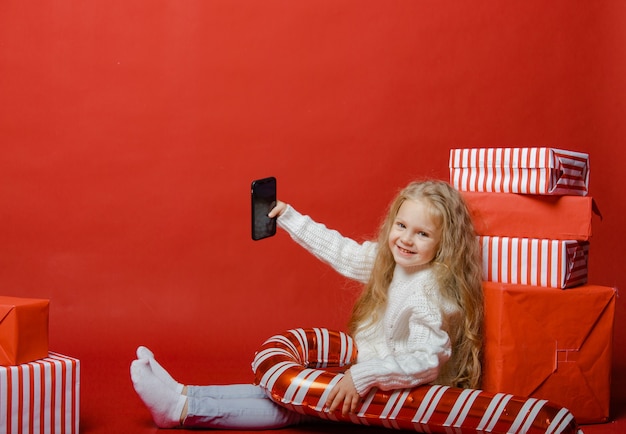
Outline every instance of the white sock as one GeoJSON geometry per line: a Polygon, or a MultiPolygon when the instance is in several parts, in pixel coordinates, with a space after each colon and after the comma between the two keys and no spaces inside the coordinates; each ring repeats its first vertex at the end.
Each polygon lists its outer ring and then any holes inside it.
{"type": "Polygon", "coordinates": [[[134,388],[144,403],[148,408],[156,425],[161,428],[172,428],[181,426],[181,417],[184,406],[187,400],[186,396],[175,392],[163,383],[154,373],[151,368],[147,359],[141,359],[132,361],[130,371],[134,388]]]}
{"type": "Polygon", "coordinates": [[[148,359],[151,368],[154,373],[164,384],[177,393],[181,393],[184,387],[184,385],[176,381],[156,360],[152,351],[147,348],[143,346],[138,347],[136,352],[138,359],[148,359]]]}

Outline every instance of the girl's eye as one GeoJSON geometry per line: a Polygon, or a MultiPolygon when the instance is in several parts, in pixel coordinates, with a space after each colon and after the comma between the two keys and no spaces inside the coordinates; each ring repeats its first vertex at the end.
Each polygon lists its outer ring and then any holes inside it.
{"type": "Polygon", "coordinates": [[[424,232],[425,231],[422,231],[418,232],[418,236],[419,235],[422,237],[427,237],[429,236],[428,233],[424,232]]]}
{"type": "Polygon", "coordinates": [[[401,222],[397,222],[397,226],[402,229],[406,228],[406,226],[402,223],[401,222]]]}

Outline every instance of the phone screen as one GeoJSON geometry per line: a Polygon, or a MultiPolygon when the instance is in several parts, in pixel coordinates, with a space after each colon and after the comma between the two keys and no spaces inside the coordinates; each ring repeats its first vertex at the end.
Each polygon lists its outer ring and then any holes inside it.
{"type": "Polygon", "coordinates": [[[252,181],[252,240],[259,240],[273,236],[276,232],[276,218],[269,218],[267,215],[276,204],[277,197],[276,192],[276,177],[269,177],[252,181]]]}

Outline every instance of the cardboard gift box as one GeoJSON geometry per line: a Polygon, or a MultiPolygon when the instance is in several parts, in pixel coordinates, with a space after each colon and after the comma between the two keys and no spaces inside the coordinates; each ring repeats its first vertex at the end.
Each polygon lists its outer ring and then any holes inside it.
{"type": "Polygon", "coordinates": [[[592,218],[595,208],[591,197],[573,196],[558,196],[526,195],[507,193],[462,192],[473,222],[477,235],[505,236],[527,238],[588,241],[592,234],[592,218]]]}
{"type": "Polygon", "coordinates": [[[589,241],[535,239],[506,237],[478,236],[481,249],[483,265],[483,279],[487,281],[549,287],[554,288],[569,288],[587,283],[589,241]]]}
{"type": "Polygon", "coordinates": [[[484,282],[485,299],[483,389],[490,392],[505,392],[527,397],[547,399],[568,408],[579,423],[607,422],[609,416],[612,343],[616,291],[612,288],[592,285],[586,285],[567,291],[541,287],[530,287],[484,282]]]}
{"type": "Polygon", "coordinates": [[[46,358],[15,366],[0,367],[0,432],[28,434],[35,433],[64,434],[79,434],[80,364],[78,359],[55,353],[51,353],[46,358]]]}
{"type": "Polygon", "coordinates": [[[554,195],[587,195],[589,176],[589,154],[551,148],[543,147],[541,148],[497,148],[451,149],[449,163],[451,184],[461,191],[470,191],[554,195]]]}
{"type": "Polygon", "coordinates": [[[48,334],[49,300],[0,296],[0,365],[18,365],[46,357],[48,353],[48,334]]]}

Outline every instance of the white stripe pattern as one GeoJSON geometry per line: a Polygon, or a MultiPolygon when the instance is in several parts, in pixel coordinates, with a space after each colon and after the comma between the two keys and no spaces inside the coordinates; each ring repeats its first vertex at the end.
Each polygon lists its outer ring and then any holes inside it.
{"type": "Polygon", "coordinates": [[[15,366],[0,366],[0,432],[8,434],[78,434],[79,430],[80,386],[80,361],[74,358],[55,353],[50,353],[47,358],[15,366]]]}
{"type": "Polygon", "coordinates": [[[450,413],[449,417],[444,423],[445,426],[461,427],[469,412],[474,401],[480,392],[478,390],[466,389],[461,392],[461,393],[450,413]]]}
{"type": "Polygon", "coordinates": [[[485,280],[494,282],[518,284],[557,288],[569,288],[586,283],[588,270],[589,241],[530,239],[482,235],[477,237],[481,248],[483,267],[483,276],[485,280]]]}
{"type": "Polygon", "coordinates": [[[565,409],[561,409],[551,423],[547,429],[545,434],[552,434],[561,433],[569,423],[573,420],[573,416],[570,412],[565,409]]]}
{"type": "Polygon", "coordinates": [[[589,170],[589,156],[585,153],[542,147],[540,148],[501,148],[451,149],[449,163],[451,184],[461,191],[475,191],[551,195],[584,195],[588,194],[589,170]]]}
{"type": "Polygon", "coordinates": [[[511,427],[511,431],[515,433],[519,431],[522,424],[528,415],[532,413],[533,409],[540,401],[534,398],[530,398],[524,405],[521,410],[518,414],[511,427]]]}
{"type": "Polygon", "coordinates": [[[300,405],[309,388],[312,383],[323,371],[312,369],[304,369],[299,374],[292,378],[292,380],[284,395],[284,399],[297,405],[300,405]]]}
{"type": "Polygon", "coordinates": [[[497,393],[493,398],[489,404],[479,424],[477,429],[480,431],[484,430],[490,432],[497,421],[500,414],[503,408],[502,403],[505,407],[508,401],[507,398],[510,399],[510,395],[506,395],[501,393],[497,393]]]}

